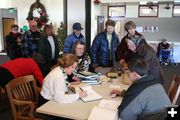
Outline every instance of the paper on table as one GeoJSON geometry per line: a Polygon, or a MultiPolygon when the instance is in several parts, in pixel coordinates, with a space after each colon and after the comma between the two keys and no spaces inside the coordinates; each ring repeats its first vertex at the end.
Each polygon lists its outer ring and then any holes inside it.
{"type": "Polygon", "coordinates": [[[97,93],[97,92],[93,90],[91,86],[84,86],[82,87],[81,88],[81,89],[87,91],[87,96],[85,98],[81,98],[84,102],[88,102],[96,100],[98,100],[102,99],[102,96],[97,93]]]}
{"type": "Polygon", "coordinates": [[[88,119],[89,120],[117,120],[118,117],[117,112],[118,111],[114,111],[112,110],[106,109],[96,106],[92,109],[92,110],[88,119]]]}
{"type": "Polygon", "coordinates": [[[120,101],[114,100],[108,100],[102,99],[104,100],[101,100],[98,106],[106,109],[117,110],[118,106],[120,105],[122,101],[118,100],[120,101]]]}
{"type": "Polygon", "coordinates": [[[116,85],[112,84],[108,87],[111,89],[116,89],[121,90],[121,86],[120,85],[116,85]]]}

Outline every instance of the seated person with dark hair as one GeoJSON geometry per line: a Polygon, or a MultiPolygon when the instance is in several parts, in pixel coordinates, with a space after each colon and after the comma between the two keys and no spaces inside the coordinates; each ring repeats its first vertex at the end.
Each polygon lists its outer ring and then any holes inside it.
{"type": "MultiPolygon", "coordinates": [[[[151,117],[156,114],[157,115],[164,111],[166,106],[171,105],[171,103],[163,87],[158,81],[154,79],[152,75],[148,74],[148,64],[143,60],[139,58],[137,58],[130,60],[128,63],[128,68],[129,70],[127,74],[130,79],[133,83],[132,84],[128,89],[125,94],[123,99],[122,102],[118,108],[118,113],[119,117],[123,120],[133,120],[145,118],[150,115],[151,117]]],[[[116,90],[112,90],[111,92],[111,96],[113,94],[117,96],[117,95],[121,95],[121,91],[116,90]]]]}

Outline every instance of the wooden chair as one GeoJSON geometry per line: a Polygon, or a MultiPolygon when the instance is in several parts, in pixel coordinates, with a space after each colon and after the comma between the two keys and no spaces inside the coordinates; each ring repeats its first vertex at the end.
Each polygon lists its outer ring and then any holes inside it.
{"type": "Polygon", "coordinates": [[[38,101],[38,97],[36,89],[36,83],[35,79],[33,75],[26,75],[28,76],[24,76],[16,78],[9,82],[6,86],[7,93],[8,95],[12,110],[13,114],[14,120],[20,120],[18,119],[27,120],[36,120],[35,115],[34,117],[35,113],[36,105],[38,101]]]}
{"type": "Polygon", "coordinates": [[[172,104],[176,104],[176,102],[180,93],[180,76],[174,75],[173,78],[171,85],[168,92],[168,95],[172,103],[172,104]]]}

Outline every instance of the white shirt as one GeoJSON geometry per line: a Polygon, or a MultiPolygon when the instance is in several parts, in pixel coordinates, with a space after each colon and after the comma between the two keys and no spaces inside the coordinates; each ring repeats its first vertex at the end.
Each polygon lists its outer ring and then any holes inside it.
{"type": "Polygon", "coordinates": [[[112,38],[112,34],[108,34],[107,32],[107,38],[109,45],[109,51],[111,48],[111,44],[112,38]]]}
{"type": "Polygon", "coordinates": [[[52,36],[48,36],[48,40],[51,46],[52,55],[51,58],[53,61],[55,57],[55,44],[52,36]]]}
{"type": "Polygon", "coordinates": [[[61,67],[57,67],[55,68],[45,77],[41,92],[41,94],[45,99],[50,100],[55,100],[56,102],[63,103],[71,103],[77,101],[79,98],[79,94],[65,94],[66,90],[67,92],[67,87],[65,81],[67,77],[60,68],[61,67]]]}

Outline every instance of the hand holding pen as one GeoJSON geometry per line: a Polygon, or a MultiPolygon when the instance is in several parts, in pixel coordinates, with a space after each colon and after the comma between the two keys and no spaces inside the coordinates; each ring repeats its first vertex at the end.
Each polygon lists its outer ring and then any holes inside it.
{"type": "Polygon", "coordinates": [[[87,91],[84,91],[80,86],[79,90],[80,88],[81,92],[79,92],[79,97],[82,98],[87,96],[87,91]]]}

